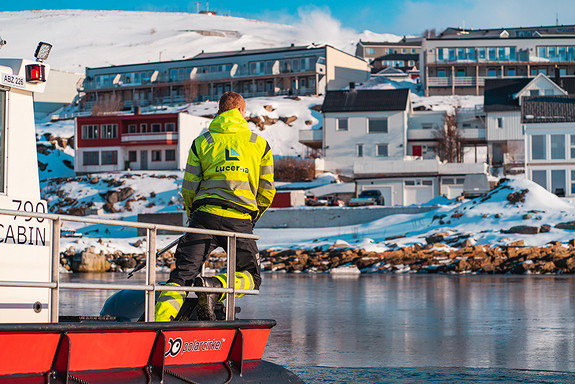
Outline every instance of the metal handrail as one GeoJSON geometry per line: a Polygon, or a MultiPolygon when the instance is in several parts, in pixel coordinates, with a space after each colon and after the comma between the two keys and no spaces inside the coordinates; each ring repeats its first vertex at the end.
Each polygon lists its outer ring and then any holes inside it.
{"type": "Polygon", "coordinates": [[[193,228],[161,224],[141,223],[119,220],[97,219],[65,215],[0,209],[0,215],[18,216],[52,220],[51,282],[0,281],[0,287],[22,287],[49,288],[51,292],[51,305],[50,322],[54,323],[58,322],[59,314],[59,289],[90,289],[113,290],[141,290],[145,292],[145,322],[153,321],[155,308],[155,291],[173,291],[226,293],[227,297],[226,320],[233,320],[235,316],[235,294],[242,294],[255,295],[259,294],[259,290],[235,289],[236,239],[241,238],[258,240],[259,236],[251,234],[193,228]],[[147,232],[147,240],[146,265],[151,266],[156,266],[156,239],[158,230],[189,233],[207,234],[228,237],[227,265],[227,288],[216,288],[183,286],[176,289],[172,286],[156,285],[155,268],[147,268],[146,281],[145,285],[123,284],[60,283],[59,278],[60,252],[60,229],[62,221],[140,228],[145,228],[147,232]]]}

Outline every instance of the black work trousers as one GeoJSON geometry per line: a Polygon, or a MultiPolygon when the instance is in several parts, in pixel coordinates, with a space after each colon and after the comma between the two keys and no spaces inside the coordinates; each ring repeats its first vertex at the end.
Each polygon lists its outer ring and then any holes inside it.
{"type": "MultiPolygon", "coordinates": [[[[204,234],[187,233],[180,239],[175,253],[176,267],[171,273],[169,281],[180,285],[191,286],[195,278],[199,275],[202,265],[208,258],[211,252],[219,246],[227,251],[227,237],[204,234]]],[[[225,217],[200,211],[194,211],[189,227],[252,234],[253,225],[251,220],[225,217]]],[[[254,278],[255,289],[258,289],[261,283],[259,254],[256,242],[252,239],[236,238],[236,271],[249,271],[254,278]]]]}

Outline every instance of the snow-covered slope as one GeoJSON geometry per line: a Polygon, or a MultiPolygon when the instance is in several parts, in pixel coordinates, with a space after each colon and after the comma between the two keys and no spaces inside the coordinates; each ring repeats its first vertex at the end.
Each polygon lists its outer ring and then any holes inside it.
{"type": "Polygon", "coordinates": [[[359,39],[374,41],[398,41],[400,37],[388,34],[378,34],[368,31],[360,33],[342,27],[340,23],[321,11],[317,10],[302,14],[299,22],[293,25],[265,22],[234,17],[184,13],[116,11],[64,10],[33,10],[35,11],[0,12],[0,36],[9,43],[0,51],[2,57],[31,57],[39,40],[53,44],[52,52],[48,61],[55,69],[83,73],[85,67],[94,67],[164,60],[177,60],[195,56],[203,50],[207,52],[246,49],[266,48],[315,43],[324,43],[353,54],[359,39]],[[220,36],[206,36],[205,31],[214,32],[220,36]]]}

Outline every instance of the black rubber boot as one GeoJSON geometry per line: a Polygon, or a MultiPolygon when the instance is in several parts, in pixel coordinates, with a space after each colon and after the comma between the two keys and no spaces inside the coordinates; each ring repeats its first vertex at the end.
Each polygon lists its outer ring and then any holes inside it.
{"type": "MultiPolygon", "coordinates": [[[[196,294],[198,298],[197,311],[197,316],[199,321],[216,321],[216,315],[214,309],[216,304],[221,296],[221,293],[215,293],[197,292],[196,294]]],[[[194,286],[203,287],[214,287],[221,288],[222,286],[218,279],[211,277],[204,277],[198,276],[194,281],[194,286]]]]}

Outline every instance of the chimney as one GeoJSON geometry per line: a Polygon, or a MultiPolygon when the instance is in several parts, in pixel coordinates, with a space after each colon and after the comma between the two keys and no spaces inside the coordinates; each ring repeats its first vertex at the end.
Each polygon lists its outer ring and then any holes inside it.
{"type": "Polygon", "coordinates": [[[134,115],[139,115],[141,112],[141,107],[139,106],[135,106],[134,105],[133,110],[134,115]]]}
{"type": "Polygon", "coordinates": [[[561,86],[561,82],[560,71],[559,67],[556,65],[555,64],[554,73],[554,82],[559,86],[561,86]]]}
{"type": "Polygon", "coordinates": [[[355,82],[350,82],[349,85],[349,90],[351,91],[355,90],[355,82]]]}

